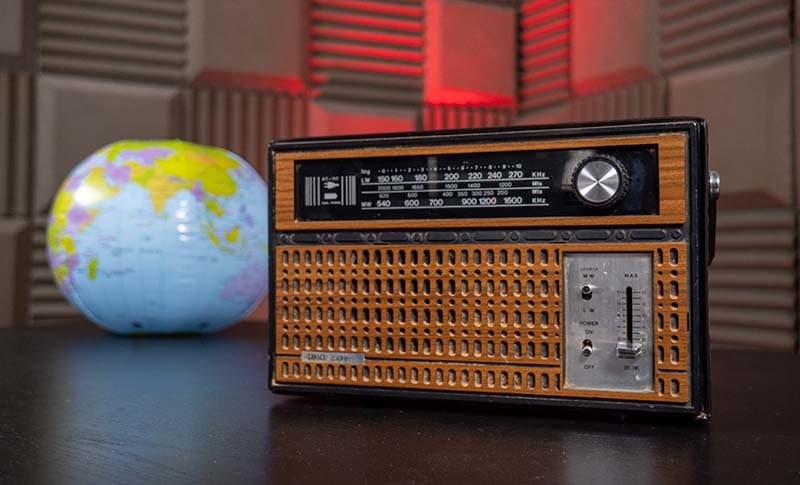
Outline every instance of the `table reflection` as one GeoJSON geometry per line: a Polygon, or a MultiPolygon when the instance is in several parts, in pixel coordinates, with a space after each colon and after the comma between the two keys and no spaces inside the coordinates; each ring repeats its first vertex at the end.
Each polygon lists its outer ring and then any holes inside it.
{"type": "Polygon", "coordinates": [[[265,402],[268,395],[264,370],[263,341],[241,339],[234,336],[218,337],[123,338],[100,333],[84,337],[46,356],[49,374],[34,385],[38,405],[34,407],[36,427],[41,430],[33,461],[48,465],[31,469],[31,481],[39,483],[58,483],[76,476],[87,477],[100,483],[182,483],[187,480],[187,470],[216,482],[232,476],[244,481],[263,481],[267,469],[252,466],[253,462],[264,461],[269,452],[265,432],[265,402]],[[231,386],[232,380],[242,385],[231,386]]]}
{"type": "Polygon", "coordinates": [[[541,410],[478,409],[445,404],[439,406],[402,403],[371,402],[367,405],[351,401],[343,402],[297,398],[275,406],[270,410],[269,427],[271,458],[271,478],[274,483],[301,481],[322,482],[328,476],[349,476],[353,482],[435,483],[444,478],[449,482],[491,483],[543,481],[547,483],[556,480],[582,484],[602,482],[625,483],[707,483],[709,459],[708,431],[700,424],[649,421],[638,422],[607,415],[588,419],[576,419],[576,415],[541,414],[541,410]]]}

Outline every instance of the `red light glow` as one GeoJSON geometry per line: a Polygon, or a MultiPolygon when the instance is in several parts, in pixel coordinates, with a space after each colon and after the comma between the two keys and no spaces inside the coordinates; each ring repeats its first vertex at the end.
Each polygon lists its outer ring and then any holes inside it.
{"type": "Polygon", "coordinates": [[[393,31],[393,30],[412,33],[418,33],[423,30],[419,21],[407,21],[353,14],[324,11],[315,10],[311,12],[310,16],[312,21],[336,23],[393,31]]]}
{"type": "Polygon", "coordinates": [[[413,77],[422,77],[422,69],[414,66],[407,66],[381,62],[376,60],[362,61],[330,58],[332,59],[326,59],[313,58],[309,61],[311,68],[326,68],[368,72],[372,72],[390,74],[413,77]]]}
{"type": "Polygon", "coordinates": [[[422,54],[418,52],[400,50],[396,49],[364,46],[350,43],[342,43],[326,41],[316,41],[311,43],[311,51],[315,53],[323,53],[347,55],[357,57],[361,57],[369,59],[388,60],[393,60],[418,63],[422,61],[422,54]]]}
{"type": "Polygon", "coordinates": [[[533,26],[537,26],[548,23],[548,22],[569,12],[570,8],[569,4],[564,4],[562,6],[550,9],[542,13],[535,15],[531,15],[524,18],[521,23],[522,28],[525,29],[533,26]]]}
{"type": "Polygon", "coordinates": [[[314,38],[331,38],[368,43],[375,43],[393,45],[400,47],[422,47],[422,41],[420,37],[393,33],[367,31],[339,26],[312,26],[309,31],[314,38]]]}
{"type": "Polygon", "coordinates": [[[655,73],[649,69],[639,66],[624,70],[622,70],[608,76],[594,78],[590,81],[578,82],[573,82],[573,92],[577,95],[582,95],[600,91],[623,85],[632,84],[653,77],[655,73]]]}
{"type": "Polygon", "coordinates": [[[249,89],[263,91],[272,91],[283,92],[291,94],[301,94],[305,92],[305,85],[301,79],[295,77],[281,76],[272,76],[255,73],[236,72],[217,70],[203,70],[195,76],[193,83],[200,85],[232,87],[243,89],[249,89]]]}
{"type": "Polygon", "coordinates": [[[534,0],[523,2],[520,11],[520,59],[519,63],[521,71],[518,78],[519,109],[524,110],[545,106],[568,99],[570,92],[570,28],[571,0],[534,0]]]}
{"type": "Polygon", "coordinates": [[[435,91],[430,91],[426,93],[425,102],[430,105],[455,105],[466,106],[495,107],[512,108],[514,105],[514,97],[498,95],[494,93],[485,93],[461,89],[443,88],[435,91]]]}
{"type": "Polygon", "coordinates": [[[522,34],[521,38],[523,42],[527,42],[532,39],[546,36],[552,33],[569,29],[569,19],[553,23],[541,28],[529,30],[522,34]]]}
{"type": "Polygon", "coordinates": [[[314,0],[315,5],[368,12],[378,14],[395,16],[418,17],[422,17],[422,7],[411,5],[396,5],[364,0],[314,0]]]}

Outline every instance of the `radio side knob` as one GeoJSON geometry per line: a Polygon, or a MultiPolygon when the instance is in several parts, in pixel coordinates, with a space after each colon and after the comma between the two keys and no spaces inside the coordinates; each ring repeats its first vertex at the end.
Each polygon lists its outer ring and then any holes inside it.
{"type": "Polygon", "coordinates": [[[627,170],[621,162],[615,158],[607,155],[593,155],[581,161],[575,169],[572,178],[573,188],[577,197],[583,204],[593,207],[608,207],[618,202],[627,192],[629,184],[629,176],[627,170]]]}

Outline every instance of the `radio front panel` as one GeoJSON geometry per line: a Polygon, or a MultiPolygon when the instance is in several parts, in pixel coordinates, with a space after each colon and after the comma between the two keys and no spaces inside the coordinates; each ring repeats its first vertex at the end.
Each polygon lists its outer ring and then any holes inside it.
{"type": "Polygon", "coordinates": [[[412,135],[372,139],[368,137],[277,142],[271,148],[273,203],[270,269],[271,388],[277,392],[364,395],[681,413],[707,418],[706,264],[708,260],[704,125],[692,119],[621,127],[610,126],[520,130],[512,136],[508,130],[412,135]]]}

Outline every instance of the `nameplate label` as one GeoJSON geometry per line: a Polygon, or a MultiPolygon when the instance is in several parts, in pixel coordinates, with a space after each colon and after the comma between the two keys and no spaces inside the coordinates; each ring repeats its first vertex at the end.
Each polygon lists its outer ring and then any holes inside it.
{"type": "Polygon", "coordinates": [[[363,365],[365,362],[365,357],[364,353],[332,352],[317,352],[305,351],[301,353],[301,359],[303,362],[324,363],[349,364],[352,365],[363,365]]]}

